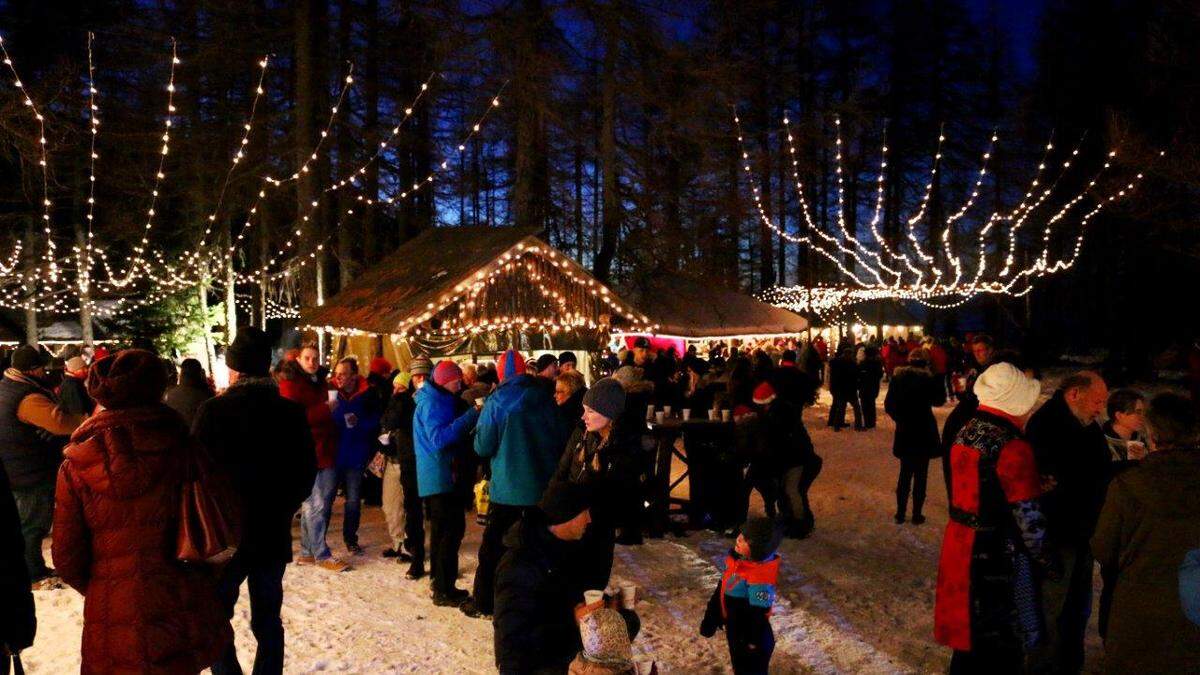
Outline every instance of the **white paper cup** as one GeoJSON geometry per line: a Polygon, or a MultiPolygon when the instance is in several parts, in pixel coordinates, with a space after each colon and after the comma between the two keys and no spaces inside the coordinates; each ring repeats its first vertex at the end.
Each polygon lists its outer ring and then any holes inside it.
{"type": "Polygon", "coordinates": [[[327,393],[327,398],[328,402],[332,403],[337,401],[338,392],[335,390],[328,390],[327,393]]]}
{"type": "Polygon", "coordinates": [[[477,407],[481,407],[484,405],[485,399],[481,397],[480,398],[476,398],[474,402],[477,407]]]}
{"type": "Polygon", "coordinates": [[[690,420],[691,410],[686,408],[681,411],[683,421],[687,421],[690,420]]]}
{"type": "Polygon", "coordinates": [[[649,420],[654,418],[655,409],[655,405],[647,405],[646,419],[649,420]]]}
{"type": "Polygon", "coordinates": [[[663,407],[663,411],[666,417],[670,417],[672,410],[672,406],[668,405],[664,406],[663,407]]]}
{"type": "Polygon", "coordinates": [[[657,423],[661,424],[664,422],[665,414],[662,410],[655,413],[655,419],[657,423]]]}
{"type": "Polygon", "coordinates": [[[716,409],[709,409],[708,412],[708,419],[711,421],[716,421],[719,416],[719,411],[716,409]]]}
{"type": "Polygon", "coordinates": [[[721,419],[726,422],[730,421],[732,417],[732,411],[724,408],[721,412],[721,419]]]}
{"type": "Polygon", "coordinates": [[[603,600],[604,596],[604,590],[586,590],[584,593],[584,602],[587,606],[603,600]]]}
{"type": "Polygon", "coordinates": [[[631,610],[635,609],[636,603],[636,594],[637,588],[636,584],[621,584],[619,594],[621,605],[624,609],[631,610]]]}

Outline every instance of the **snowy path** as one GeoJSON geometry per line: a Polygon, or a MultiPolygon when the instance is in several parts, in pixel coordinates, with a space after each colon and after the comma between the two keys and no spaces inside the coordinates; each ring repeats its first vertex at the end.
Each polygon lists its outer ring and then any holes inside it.
{"type": "MultiPolygon", "coordinates": [[[[810,493],[818,528],[809,540],[784,542],[779,599],[772,621],[778,639],[772,673],[944,673],[950,653],[932,641],[932,610],[937,555],[947,514],[939,462],[931,463],[925,526],[893,524],[896,465],[890,451],[893,426],[883,415],[875,432],[833,432],[823,426],[828,397],[804,415],[818,452],[826,459],[823,472],[810,493]]],[[[368,553],[355,561],[355,571],[337,576],[314,568],[288,567],[283,615],[287,637],[287,673],[493,673],[491,624],[431,605],[427,581],[406,581],[403,566],[377,557],[385,544],[381,511],[365,508],[361,536],[368,553]]],[[[637,582],[649,596],[639,607],[644,629],[635,644],[635,654],[657,660],[667,673],[729,673],[724,633],[707,640],[697,634],[702,611],[717,580],[729,540],[708,532],[693,532],[687,537],[648,541],[643,547],[618,547],[613,579],[637,582]]],[[[77,672],[82,599],[72,590],[37,591],[39,630],[37,644],[23,655],[30,674],[77,672]]],[[[248,671],[253,655],[248,603],[243,592],[234,623],[239,654],[248,671]]],[[[462,551],[460,588],[470,586],[481,531],[471,520],[462,551]]],[[[1100,651],[1093,620],[1088,643],[1088,671],[1098,670],[1100,651]]],[[[340,522],[336,516],[329,541],[339,540],[340,522]]],[[[950,409],[938,410],[940,420],[950,409]]]]}

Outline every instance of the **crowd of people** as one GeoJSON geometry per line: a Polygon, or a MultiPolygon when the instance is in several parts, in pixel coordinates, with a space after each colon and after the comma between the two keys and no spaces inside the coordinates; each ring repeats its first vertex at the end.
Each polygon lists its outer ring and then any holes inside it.
{"type": "Polygon", "coordinates": [[[329,372],[315,344],[287,351],[275,362],[267,335],[243,328],[225,354],[230,385],[218,393],[197,360],[175,364],[143,349],[68,355],[54,375],[46,352],[28,346],[15,350],[0,385],[0,522],[2,529],[0,639],[12,655],[32,644],[36,624],[30,589],[67,585],[84,594],[83,672],[241,672],[230,625],[243,583],[249,594],[255,673],[283,672],[283,578],[289,563],[342,575],[368,553],[358,539],[365,482],[378,479],[388,546],[376,554],[403,564],[407,580],[428,579],[432,604],[491,621],[499,672],[635,673],[631,644],[640,631],[635,590],[612,586],[614,550],[654,534],[645,504],[669,496],[659,461],[664,431],[689,464],[689,521],[732,538],[723,576],[698,624],[703,637],[724,629],[735,673],[767,673],[775,643],[770,622],[783,538],[804,539],[816,528],[807,493],[823,467],[801,416],[825,383],[833,401],[826,424],[841,432],[850,406],[855,430],[871,431],[883,381],[888,383],[882,409],[895,422],[896,523],[923,524],[929,462],[941,456],[949,509],[935,591],[935,638],[954,650],[951,672],[1080,672],[1091,602],[1093,566],[1098,561],[1104,588],[1098,609],[1108,671],[1187,672],[1200,663],[1200,500],[1200,428],[1193,403],[1180,395],[1109,389],[1098,373],[1072,373],[1039,409],[1041,383],[1030,365],[981,334],[966,342],[846,340],[831,356],[822,339],[679,354],[642,337],[604,359],[589,388],[573,352],[527,358],[513,349],[482,365],[417,356],[398,370],[385,359],[339,358],[329,372]],[[180,562],[185,515],[199,496],[236,531],[236,541],[219,563],[180,562]],[[484,526],[470,590],[456,585],[467,519],[473,507],[484,526]],[[344,559],[334,556],[327,540],[339,492],[344,559]],[[665,426],[660,416],[674,408],[685,423],[665,426]],[[53,570],[41,555],[45,537],[52,537],[53,570]],[[941,431],[933,410],[954,402],[941,431]],[[751,517],[753,492],[767,516],[751,517]],[[294,555],[292,527],[299,518],[299,553],[294,555]]]}

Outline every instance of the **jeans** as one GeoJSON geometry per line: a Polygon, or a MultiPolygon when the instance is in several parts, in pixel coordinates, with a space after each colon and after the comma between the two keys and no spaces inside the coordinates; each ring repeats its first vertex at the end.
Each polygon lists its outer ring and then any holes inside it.
{"type": "MultiPolygon", "coordinates": [[[[247,580],[251,610],[251,630],[257,642],[253,671],[253,675],[282,674],[284,661],[284,629],[280,617],[283,596],[282,581],[286,566],[283,561],[248,561],[236,554],[221,574],[218,586],[218,593],[227,617],[232,619],[242,583],[247,580]]],[[[238,661],[235,646],[231,641],[217,663],[212,666],[213,675],[239,674],[243,672],[238,661]]]]}
{"type": "Polygon", "coordinates": [[[344,482],[346,493],[343,524],[343,540],[346,545],[357,544],[357,534],[360,522],[362,469],[340,469],[331,467],[317,471],[312,494],[301,506],[301,555],[321,560],[332,557],[326,542],[326,536],[338,484],[344,482]]]}
{"type": "Polygon", "coordinates": [[[493,503],[489,504],[487,524],[483,532],[478,555],[478,565],[474,579],[473,592],[473,599],[477,608],[484,613],[489,614],[493,611],[495,571],[506,549],[503,543],[503,537],[507,532],[524,514],[529,507],[493,503]]]}
{"type": "Polygon", "coordinates": [[[1084,640],[1091,607],[1094,560],[1087,543],[1066,543],[1059,548],[1065,573],[1059,581],[1045,580],[1041,584],[1045,638],[1028,656],[1028,673],[1080,673],[1084,659],[1084,640]]]}
{"type": "Polygon", "coordinates": [[[462,496],[455,492],[450,492],[430,496],[426,499],[430,514],[430,560],[431,586],[435,595],[447,595],[455,590],[458,573],[458,554],[465,531],[466,517],[462,496]]]}
{"type": "Polygon", "coordinates": [[[901,460],[900,471],[896,490],[897,502],[897,514],[902,516],[906,513],[910,489],[912,494],[912,516],[922,515],[923,507],[926,496],[929,462],[928,458],[905,458],[901,460]]]}
{"type": "Polygon", "coordinates": [[[45,563],[42,550],[42,542],[50,532],[53,519],[55,496],[55,483],[51,482],[27,488],[13,488],[12,492],[19,517],[24,545],[25,564],[31,581],[36,581],[49,575],[51,572],[45,563]]]}

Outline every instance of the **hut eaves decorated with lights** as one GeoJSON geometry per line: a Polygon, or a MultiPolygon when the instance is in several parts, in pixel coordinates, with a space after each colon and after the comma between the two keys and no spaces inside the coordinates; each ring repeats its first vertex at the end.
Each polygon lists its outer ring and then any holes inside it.
{"type": "Polygon", "coordinates": [[[300,323],[307,329],[332,334],[331,356],[335,359],[352,354],[362,359],[381,354],[397,365],[406,364],[414,354],[468,359],[476,355],[491,357],[508,348],[518,348],[527,353],[571,349],[587,353],[601,349],[614,331],[653,331],[657,328],[651,320],[590,275],[581,266],[540,239],[536,227],[441,227],[428,230],[406,243],[320,307],[304,310],[300,323]]]}

